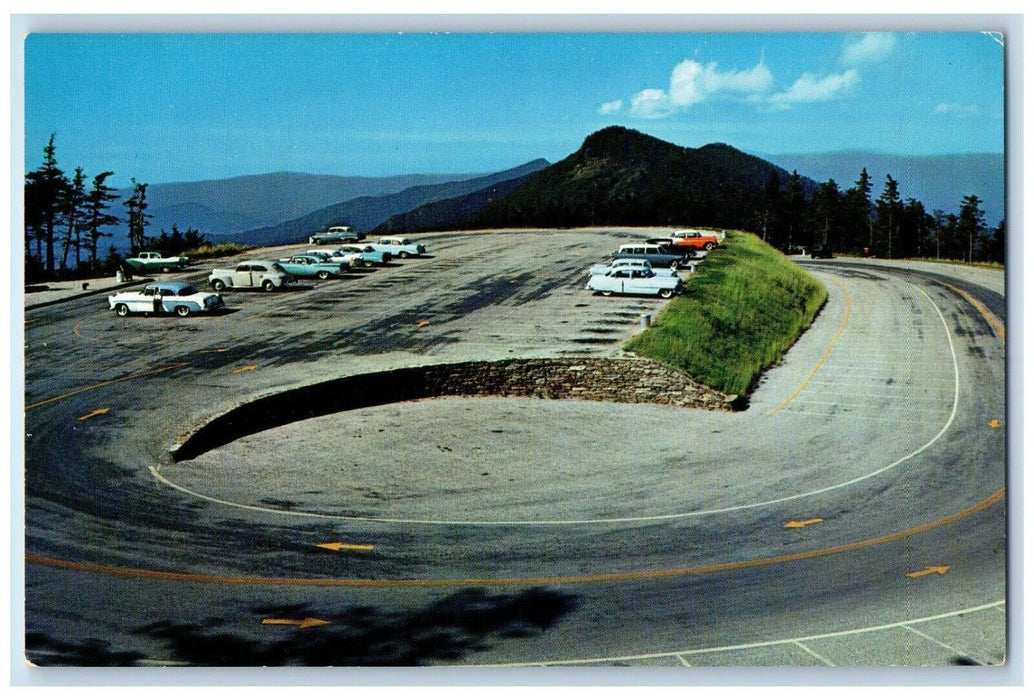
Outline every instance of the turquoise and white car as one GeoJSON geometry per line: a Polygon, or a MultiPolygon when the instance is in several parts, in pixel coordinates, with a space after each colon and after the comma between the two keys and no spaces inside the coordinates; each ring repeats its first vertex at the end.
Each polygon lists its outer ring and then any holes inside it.
{"type": "Polygon", "coordinates": [[[345,245],[337,249],[336,253],[345,255],[354,253],[358,253],[361,256],[357,263],[370,268],[374,265],[385,265],[389,263],[392,258],[392,254],[387,251],[381,251],[377,250],[370,245],[357,244],[355,245],[345,245]]]}
{"type": "Polygon", "coordinates": [[[385,251],[391,253],[393,257],[404,259],[413,256],[420,256],[426,254],[426,247],[422,244],[415,242],[408,238],[392,237],[385,237],[368,244],[377,251],[385,251]]]}
{"type": "Polygon", "coordinates": [[[287,258],[282,258],[278,260],[279,265],[289,274],[296,278],[315,278],[323,280],[343,275],[350,267],[347,263],[326,261],[315,255],[307,254],[300,254],[287,258]]]}
{"type": "Polygon", "coordinates": [[[648,260],[642,259],[617,258],[608,264],[597,264],[590,267],[589,272],[590,277],[594,275],[605,275],[611,271],[617,269],[635,269],[652,271],[656,273],[674,276],[678,273],[670,267],[654,268],[648,260]]]}
{"type": "Polygon", "coordinates": [[[195,313],[211,312],[225,307],[225,303],[219,294],[200,291],[190,283],[176,281],[149,283],[139,290],[122,292],[108,296],[109,308],[119,316],[124,317],[132,313],[160,314],[165,313],[185,317],[195,313]]]}

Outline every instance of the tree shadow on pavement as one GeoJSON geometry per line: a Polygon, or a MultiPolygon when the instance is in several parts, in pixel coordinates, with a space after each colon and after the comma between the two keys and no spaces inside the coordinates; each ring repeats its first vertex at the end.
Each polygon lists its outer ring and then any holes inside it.
{"type": "MultiPolygon", "coordinates": [[[[487,650],[500,640],[542,634],[578,606],[578,596],[536,587],[516,594],[490,594],[483,589],[470,587],[415,611],[388,611],[373,607],[351,607],[329,615],[326,609],[314,610],[308,605],[252,608],[254,623],[242,631],[240,615],[188,623],[165,621],[141,627],[135,631],[167,645],[171,661],[204,666],[417,666],[439,661],[455,661],[472,652],[487,650]],[[321,623],[303,627],[299,622],[308,619],[318,619],[321,623]],[[261,624],[262,620],[277,620],[277,625],[261,624]]],[[[145,655],[131,651],[115,651],[95,640],[79,645],[55,642],[36,634],[26,645],[40,651],[42,666],[111,666],[134,665],[145,655]]]]}
{"type": "Polygon", "coordinates": [[[577,596],[536,588],[514,595],[491,595],[482,589],[465,589],[413,612],[391,612],[372,607],[353,607],[331,615],[302,606],[252,609],[256,617],[285,621],[316,619],[329,623],[308,627],[283,623],[278,630],[264,630],[265,639],[256,639],[253,632],[246,638],[233,632],[218,630],[227,620],[210,620],[202,624],[158,623],[138,631],[168,643],[173,656],[177,661],[209,666],[417,666],[433,661],[457,660],[470,652],[489,649],[495,641],[506,638],[525,637],[544,632],[577,606],[577,596]]]}

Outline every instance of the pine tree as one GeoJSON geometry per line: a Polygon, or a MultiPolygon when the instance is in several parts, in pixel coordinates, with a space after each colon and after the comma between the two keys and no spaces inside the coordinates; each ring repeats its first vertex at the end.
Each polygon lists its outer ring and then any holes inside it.
{"type": "Polygon", "coordinates": [[[893,257],[893,247],[901,222],[903,206],[898,189],[898,183],[888,174],[886,178],[884,190],[877,202],[877,217],[880,222],[881,232],[886,235],[887,247],[886,257],[893,257]]]}
{"type": "Polygon", "coordinates": [[[36,259],[41,262],[43,258],[41,248],[42,242],[46,244],[45,270],[49,273],[54,273],[54,240],[55,232],[61,221],[62,211],[62,202],[70,185],[67,178],[57,165],[56,150],[54,143],[56,135],[52,134],[44,151],[44,161],[40,168],[27,174],[25,188],[25,224],[26,248],[29,249],[29,242],[34,235],[36,242],[36,259]]]}
{"type": "Polygon", "coordinates": [[[960,233],[967,241],[966,260],[971,262],[973,258],[974,240],[986,227],[984,216],[985,212],[978,207],[983,202],[974,194],[963,198],[960,207],[958,219],[960,233]]]}
{"type": "Polygon", "coordinates": [[[89,234],[90,254],[90,264],[91,270],[97,271],[97,246],[99,238],[113,235],[102,230],[102,229],[116,224],[121,220],[108,212],[110,202],[119,199],[116,191],[105,184],[106,179],[115,173],[106,170],[93,178],[91,190],[87,196],[87,216],[83,229],[89,234]]]}
{"type": "Polygon", "coordinates": [[[64,193],[61,203],[65,218],[65,233],[63,241],[60,265],[60,270],[66,270],[69,248],[74,246],[76,254],[75,261],[77,269],[80,263],[80,237],[86,216],[86,205],[85,176],[81,167],[77,167],[69,187],[64,193]]]}
{"type": "Polygon", "coordinates": [[[146,236],[145,232],[151,216],[145,212],[148,206],[146,199],[147,183],[138,183],[133,177],[131,181],[134,187],[132,195],[124,202],[127,211],[128,233],[130,248],[136,254],[144,248],[146,236]]]}

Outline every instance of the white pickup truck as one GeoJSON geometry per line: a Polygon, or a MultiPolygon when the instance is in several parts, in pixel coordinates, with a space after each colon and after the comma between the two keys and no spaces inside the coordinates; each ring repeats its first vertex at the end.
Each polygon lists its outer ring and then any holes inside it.
{"type": "Polygon", "coordinates": [[[260,288],[266,291],[272,291],[296,280],[277,262],[266,260],[251,260],[239,262],[234,269],[214,269],[208,278],[208,282],[214,290],[218,292],[228,288],[260,288]]]}

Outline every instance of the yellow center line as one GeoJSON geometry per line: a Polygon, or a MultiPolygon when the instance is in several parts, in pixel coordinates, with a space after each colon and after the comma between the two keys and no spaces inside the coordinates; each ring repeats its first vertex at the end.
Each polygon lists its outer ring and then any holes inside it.
{"type": "Polygon", "coordinates": [[[972,296],[966,292],[948,283],[938,281],[938,283],[962,296],[968,302],[975,307],[1001,339],[1005,341],[1005,330],[994,315],[982,304],[972,296]]]}
{"type": "Polygon", "coordinates": [[[646,580],[715,573],[800,561],[843,553],[884,544],[927,532],[963,520],[1003,500],[1006,492],[1004,487],[973,506],[934,521],[896,532],[865,540],[819,549],[764,558],[691,567],[654,570],[565,576],[550,576],[514,578],[456,579],[333,579],[286,577],[210,575],[128,568],[70,561],[28,554],[24,557],[27,563],[83,572],[106,574],[123,577],[210,584],[370,588],[456,587],[478,586],[493,587],[558,585],[646,580]]]}
{"type": "Polygon", "coordinates": [[[770,417],[785,408],[792,400],[798,396],[811,381],[828,358],[846,328],[851,312],[851,298],[846,288],[841,282],[834,280],[835,284],[840,287],[845,296],[846,307],[842,322],[836,333],[823,354],[811,371],[804,380],[791,395],[767,414],[766,417],[770,417]]]}
{"type": "Polygon", "coordinates": [[[186,363],[175,363],[143,372],[114,379],[81,388],[64,394],[26,405],[25,410],[29,410],[73,396],[92,390],[125,381],[131,380],[150,375],[155,374],[186,365],[186,363]]]}

